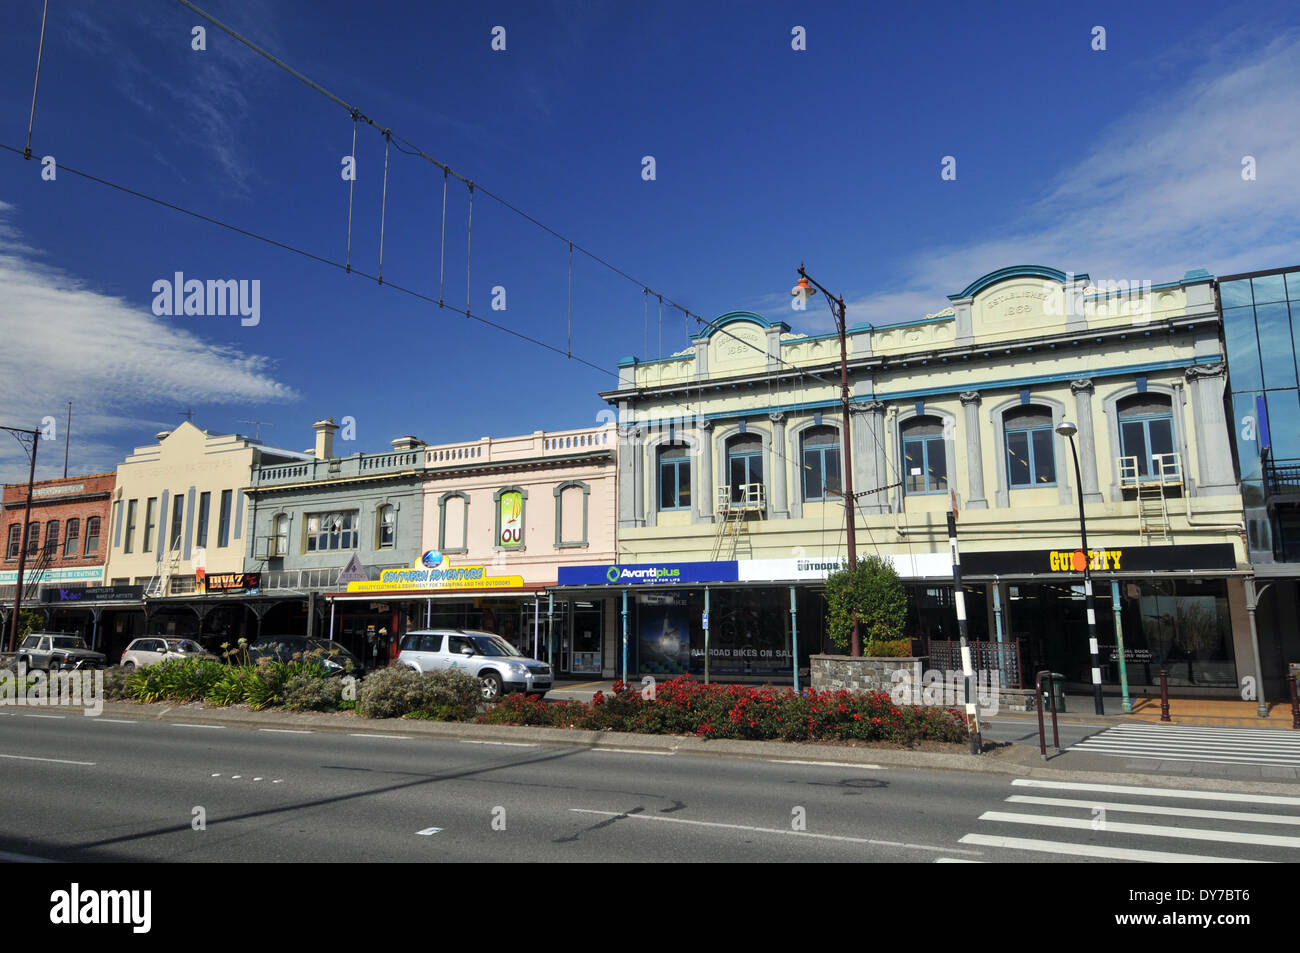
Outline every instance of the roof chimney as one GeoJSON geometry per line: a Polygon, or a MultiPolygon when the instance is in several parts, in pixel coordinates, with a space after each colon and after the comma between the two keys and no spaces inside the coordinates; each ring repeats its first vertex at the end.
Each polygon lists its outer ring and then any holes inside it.
{"type": "Polygon", "coordinates": [[[317,459],[332,459],[334,455],[334,432],[339,429],[333,418],[319,420],[313,425],[316,435],[314,452],[317,459]]]}
{"type": "Polygon", "coordinates": [[[410,451],[426,446],[425,442],[420,440],[412,435],[406,435],[390,441],[395,451],[400,452],[410,451]]]}

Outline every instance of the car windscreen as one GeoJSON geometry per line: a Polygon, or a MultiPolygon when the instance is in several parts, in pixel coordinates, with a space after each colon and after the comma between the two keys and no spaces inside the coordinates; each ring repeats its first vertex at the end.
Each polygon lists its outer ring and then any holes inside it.
{"type": "Polygon", "coordinates": [[[486,656],[501,657],[522,657],[515,647],[501,638],[496,636],[478,635],[469,637],[475,647],[478,654],[486,656]]]}
{"type": "Polygon", "coordinates": [[[191,640],[168,641],[168,650],[186,654],[203,654],[205,651],[201,645],[191,640]]]}
{"type": "Polygon", "coordinates": [[[78,637],[53,637],[52,642],[52,647],[62,649],[86,649],[87,647],[82,639],[78,637]]]}

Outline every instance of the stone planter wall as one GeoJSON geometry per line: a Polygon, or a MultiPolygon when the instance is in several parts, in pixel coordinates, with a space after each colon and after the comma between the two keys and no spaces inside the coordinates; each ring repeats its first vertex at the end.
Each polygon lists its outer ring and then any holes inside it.
{"type": "MultiPolygon", "coordinates": [[[[901,657],[897,658],[812,655],[810,661],[810,686],[817,691],[836,691],[845,690],[856,693],[883,692],[887,694],[901,682],[893,677],[895,672],[906,672],[910,683],[919,669],[923,678],[929,660],[925,657],[901,657]]],[[[1030,689],[1000,689],[997,693],[997,710],[1021,712],[1035,711],[1034,690],[1030,689]]],[[[920,704],[923,700],[917,696],[915,703],[920,704]]]]}

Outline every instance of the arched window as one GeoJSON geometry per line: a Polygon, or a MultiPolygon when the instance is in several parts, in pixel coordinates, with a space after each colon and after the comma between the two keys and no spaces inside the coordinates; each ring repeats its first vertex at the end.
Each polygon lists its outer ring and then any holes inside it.
{"type": "Polygon", "coordinates": [[[903,465],[903,479],[906,494],[910,495],[946,492],[948,488],[947,453],[942,419],[932,416],[921,416],[905,421],[901,426],[903,465]]]}
{"type": "Polygon", "coordinates": [[[841,461],[838,433],[833,427],[817,426],[804,432],[801,441],[801,457],[803,480],[803,499],[807,502],[824,501],[827,497],[827,489],[841,491],[841,461]]]}
{"type": "Polygon", "coordinates": [[[1049,408],[1030,405],[1007,411],[1004,416],[1008,482],[1011,489],[1056,485],[1052,418],[1049,408]]]}
{"type": "Polygon", "coordinates": [[[377,549],[393,549],[395,545],[395,528],[396,510],[392,504],[386,504],[379,507],[377,518],[377,549]]]}
{"type": "Polygon", "coordinates": [[[742,434],[732,438],[727,445],[728,481],[732,502],[757,503],[762,497],[763,475],[763,458],[761,437],[755,434],[742,434]]]}
{"type": "Polygon", "coordinates": [[[691,505],[691,479],[689,449],[685,444],[674,444],[661,447],[658,452],[659,505],[660,511],[689,509],[691,505]]]}
{"type": "Polygon", "coordinates": [[[1137,472],[1142,476],[1151,476],[1156,470],[1152,458],[1156,456],[1175,453],[1173,419],[1170,398],[1165,395],[1150,393],[1134,394],[1117,402],[1120,435],[1121,456],[1136,458],[1137,472]]]}
{"type": "Polygon", "coordinates": [[[77,517],[67,520],[66,526],[63,558],[70,558],[75,557],[78,553],[78,548],[80,541],[80,521],[77,517]]]}
{"type": "Polygon", "coordinates": [[[46,530],[45,551],[57,555],[59,543],[60,523],[58,520],[51,520],[46,525],[46,530]]]}

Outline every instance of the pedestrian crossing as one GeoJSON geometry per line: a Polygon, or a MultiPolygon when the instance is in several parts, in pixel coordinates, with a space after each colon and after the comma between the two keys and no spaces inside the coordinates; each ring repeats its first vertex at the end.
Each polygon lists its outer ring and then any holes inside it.
{"type": "Polygon", "coordinates": [[[1300,768],[1300,734],[1273,729],[1125,724],[1110,728],[1071,746],[1068,750],[1118,757],[1153,759],[1167,761],[1290,767],[1300,768]]]}
{"type": "MultiPolygon", "coordinates": [[[[1207,791],[1017,778],[1001,809],[984,811],[977,819],[979,827],[958,840],[963,847],[990,851],[981,861],[1019,861],[1032,858],[1058,860],[1169,863],[1251,863],[1300,861],[1300,796],[1207,791]]],[[[958,862],[960,858],[940,857],[935,862],[958,862]]]]}

